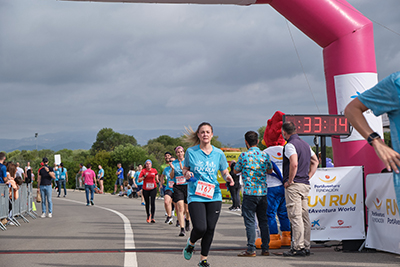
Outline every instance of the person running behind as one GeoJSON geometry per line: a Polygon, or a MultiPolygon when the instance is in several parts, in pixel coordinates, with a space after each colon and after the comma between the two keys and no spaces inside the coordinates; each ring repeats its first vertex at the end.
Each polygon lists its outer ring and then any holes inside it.
{"type": "Polygon", "coordinates": [[[135,182],[137,190],[137,195],[141,197],[141,205],[145,205],[144,201],[143,190],[143,181],[140,181],[139,183],[139,176],[143,168],[142,164],[139,164],[135,173],[135,182]]]}
{"type": "Polygon", "coordinates": [[[222,196],[217,177],[218,170],[220,170],[223,178],[230,183],[230,187],[234,185],[233,180],[229,173],[227,160],[223,152],[219,149],[210,144],[213,136],[213,129],[210,123],[204,122],[198,126],[196,133],[189,129],[188,140],[196,145],[188,149],[185,156],[183,171],[184,176],[188,182],[188,196],[189,210],[192,221],[193,228],[191,232],[186,246],[183,251],[184,258],[189,261],[193,254],[196,241],[201,239],[201,254],[198,266],[203,267],[209,267],[210,265],[207,261],[208,255],[221,209],[222,201],[222,196]]]}
{"type": "Polygon", "coordinates": [[[174,182],[173,191],[174,189],[174,201],[176,204],[177,218],[180,224],[180,231],[179,236],[185,236],[185,232],[190,232],[190,217],[188,209],[187,194],[187,183],[185,177],[183,176],[182,169],[183,168],[182,163],[185,159],[184,156],[185,156],[183,147],[179,146],[175,150],[176,156],[177,154],[177,159],[170,164],[171,170],[170,176],[174,182]]]}
{"type": "Polygon", "coordinates": [[[93,205],[94,205],[94,201],[93,203],[94,197],[94,189],[95,183],[97,187],[96,173],[90,168],[92,167],[90,163],[87,164],[87,169],[83,172],[82,176],[84,180],[86,197],[87,202],[86,206],[93,205]],[[89,200],[89,191],[91,195],[90,198],[90,203],[89,200]]]}
{"type": "Polygon", "coordinates": [[[143,181],[143,196],[144,196],[147,219],[146,218],[147,223],[155,223],[154,214],[155,216],[155,200],[157,192],[157,185],[159,181],[158,178],[158,173],[156,169],[152,168],[152,162],[149,158],[145,163],[145,169],[142,170],[139,176],[139,181],[143,181]],[[150,204],[151,206],[151,213],[150,210],[150,204]]]}
{"type": "Polygon", "coordinates": [[[104,192],[104,170],[101,165],[98,165],[99,170],[98,173],[98,180],[100,187],[99,189],[101,194],[105,193],[104,192]]]}
{"type": "MultiPolygon", "coordinates": [[[[167,217],[164,223],[173,224],[172,213],[172,209],[173,189],[174,182],[173,180],[170,176],[171,168],[170,166],[167,166],[163,171],[162,177],[165,177],[166,183],[166,185],[164,197],[164,204],[165,210],[167,214],[167,217]]],[[[170,162],[172,162],[176,159],[172,157],[167,160],[170,162]]],[[[161,180],[160,183],[161,185],[161,180]]]]}

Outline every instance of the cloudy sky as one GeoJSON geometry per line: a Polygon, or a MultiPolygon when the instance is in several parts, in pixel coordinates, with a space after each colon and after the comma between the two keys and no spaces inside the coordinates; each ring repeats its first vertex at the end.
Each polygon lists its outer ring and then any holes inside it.
{"type": "MultiPolygon", "coordinates": [[[[83,130],[97,131],[106,126],[120,132],[131,131],[135,129],[172,129],[182,130],[189,125],[195,127],[203,120],[222,127],[247,127],[257,130],[277,109],[287,113],[327,113],[327,105],[322,56],[322,49],[268,5],[239,6],[219,5],[178,5],[74,2],[47,0],[0,0],[0,87],[3,116],[0,129],[0,138],[21,138],[32,136],[35,132],[48,133],[83,130]],[[289,28],[292,34],[311,89],[308,85],[289,33],[289,28]]],[[[399,0],[348,0],[352,5],[374,22],[376,54],[379,79],[399,69],[400,55],[400,17],[398,13],[399,0]]]]}

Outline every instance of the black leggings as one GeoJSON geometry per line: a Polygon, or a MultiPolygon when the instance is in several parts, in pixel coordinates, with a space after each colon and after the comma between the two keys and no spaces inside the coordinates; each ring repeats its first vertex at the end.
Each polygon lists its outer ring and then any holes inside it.
{"type": "Polygon", "coordinates": [[[154,219],[155,209],[155,200],[157,192],[156,188],[155,188],[151,190],[143,190],[143,194],[145,202],[145,205],[147,217],[149,217],[150,216],[149,209],[150,201],[151,199],[151,219],[154,219]]]}
{"type": "Polygon", "coordinates": [[[222,201],[217,201],[215,202],[191,202],[188,206],[191,219],[193,227],[190,237],[190,241],[194,244],[197,240],[201,239],[201,255],[204,256],[208,256],[208,255],[213,238],[215,229],[219,216],[221,209],[222,201]]]}

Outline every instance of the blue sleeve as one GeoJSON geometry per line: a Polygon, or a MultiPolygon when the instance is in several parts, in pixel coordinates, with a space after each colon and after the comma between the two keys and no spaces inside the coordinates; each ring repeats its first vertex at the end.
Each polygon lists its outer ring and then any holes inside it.
{"type": "Polygon", "coordinates": [[[272,161],[271,161],[273,168],[273,173],[269,174],[276,177],[282,181],[283,181],[283,178],[280,170],[278,166],[272,161]]]}
{"type": "Polygon", "coordinates": [[[221,151],[220,167],[219,170],[222,171],[228,168],[228,165],[227,160],[225,154],[221,151]]]}
{"type": "Polygon", "coordinates": [[[366,107],[372,110],[375,116],[383,115],[381,114],[389,112],[398,110],[400,105],[399,101],[400,87],[400,71],[392,74],[385,78],[373,87],[359,95],[358,98],[366,107]]]}

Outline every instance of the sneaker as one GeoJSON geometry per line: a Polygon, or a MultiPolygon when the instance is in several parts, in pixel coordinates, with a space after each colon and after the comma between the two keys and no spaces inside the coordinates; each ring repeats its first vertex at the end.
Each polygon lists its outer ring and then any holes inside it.
{"type": "Polygon", "coordinates": [[[180,236],[185,236],[185,229],[183,228],[181,228],[179,235],[180,236]]]}
{"type": "Polygon", "coordinates": [[[90,206],[89,202],[88,204],[87,202],[86,206],[90,206]]]}
{"type": "Polygon", "coordinates": [[[270,254],[268,250],[264,251],[262,251],[261,255],[264,256],[270,256],[270,254]]]}
{"type": "Polygon", "coordinates": [[[194,250],[195,246],[190,244],[190,237],[187,242],[187,244],[185,248],[183,250],[183,255],[186,260],[190,260],[194,252],[194,250]]]}
{"type": "Polygon", "coordinates": [[[256,256],[256,252],[254,251],[255,252],[250,252],[246,250],[247,251],[243,251],[236,256],[243,257],[254,257],[256,256]]]}
{"type": "Polygon", "coordinates": [[[210,264],[208,264],[207,260],[202,260],[204,261],[200,261],[198,265],[200,267],[210,267],[210,264]]]}
{"type": "Polygon", "coordinates": [[[60,196],[61,195],[56,196],[59,198],[60,196]]]}
{"type": "Polygon", "coordinates": [[[305,253],[304,249],[298,250],[292,249],[286,252],[283,252],[283,256],[288,257],[294,257],[299,256],[303,257],[306,256],[306,251],[305,253]]]}
{"type": "Polygon", "coordinates": [[[156,222],[155,219],[151,219],[151,223],[155,223],[156,222]]]}
{"type": "Polygon", "coordinates": [[[232,205],[231,207],[229,207],[230,212],[231,211],[235,209],[232,205]]]}
{"type": "Polygon", "coordinates": [[[95,205],[94,204],[93,200],[90,201],[91,205],[95,205]]]}
{"type": "Polygon", "coordinates": [[[185,231],[188,232],[190,231],[190,221],[189,220],[185,220],[185,231]]]}
{"type": "Polygon", "coordinates": [[[52,213],[49,213],[48,216],[48,218],[52,218],[52,213]]]}
{"type": "Polygon", "coordinates": [[[146,220],[147,223],[150,223],[150,215],[146,220]]]}
{"type": "Polygon", "coordinates": [[[46,213],[41,213],[43,214],[39,217],[44,218],[46,217],[46,213]]]}
{"type": "Polygon", "coordinates": [[[306,256],[310,256],[311,254],[310,249],[304,249],[305,254],[306,256]]]}
{"type": "Polygon", "coordinates": [[[179,221],[178,219],[176,222],[176,227],[179,227],[180,226],[179,221]]]}
{"type": "Polygon", "coordinates": [[[145,206],[145,204],[146,203],[142,202],[141,205],[145,206]]]}
{"type": "Polygon", "coordinates": [[[111,195],[115,195],[117,193],[114,192],[112,193],[111,194],[111,195]]]}
{"type": "Polygon", "coordinates": [[[6,225],[9,226],[7,225],[15,226],[15,222],[14,224],[11,220],[9,221],[8,221],[6,225]]]}
{"type": "Polygon", "coordinates": [[[173,223],[173,221],[172,217],[170,217],[168,223],[170,225],[174,224],[173,223]]]}

